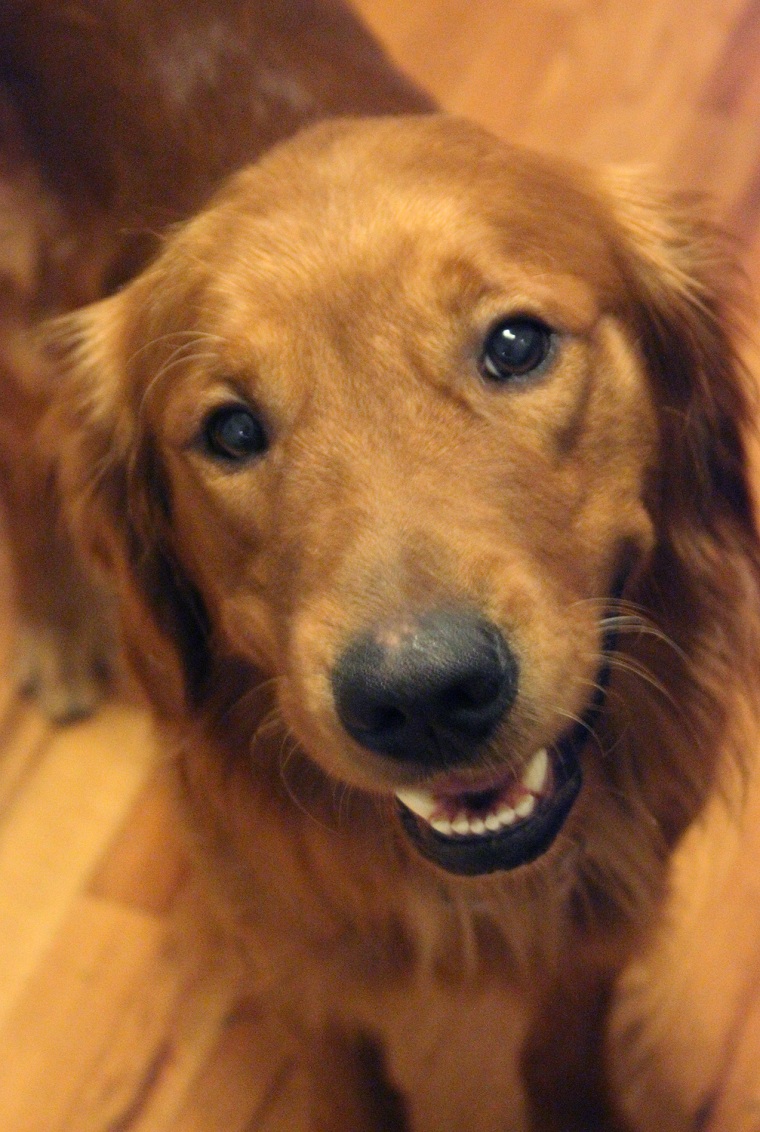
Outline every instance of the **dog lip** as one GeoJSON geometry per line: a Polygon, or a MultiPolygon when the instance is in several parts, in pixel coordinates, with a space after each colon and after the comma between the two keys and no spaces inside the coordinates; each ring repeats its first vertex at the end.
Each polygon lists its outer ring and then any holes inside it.
{"type": "Polygon", "coordinates": [[[547,851],[560,831],[581,789],[582,773],[577,754],[571,745],[561,743],[551,751],[551,790],[536,797],[532,812],[496,829],[472,834],[442,833],[404,804],[402,798],[396,798],[402,827],[421,855],[447,871],[455,874],[474,876],[509,870],[530,863],[547,851]]]}

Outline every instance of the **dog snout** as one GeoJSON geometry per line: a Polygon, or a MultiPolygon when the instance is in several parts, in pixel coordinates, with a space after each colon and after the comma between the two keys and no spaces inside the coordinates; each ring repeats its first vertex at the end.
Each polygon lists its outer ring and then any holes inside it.
{"type": "Polygon", "coordinates": [[[357,637],[348,645],[335,666],[332,681],[337,713],[345,730],[364,747],[394,759],[417,763],[430,768],[448,767],[469,761],[511,707],[517,694],[518,664],[498,627],[481,617],[467,612],[445,610],[382,625],[357,637]]]}

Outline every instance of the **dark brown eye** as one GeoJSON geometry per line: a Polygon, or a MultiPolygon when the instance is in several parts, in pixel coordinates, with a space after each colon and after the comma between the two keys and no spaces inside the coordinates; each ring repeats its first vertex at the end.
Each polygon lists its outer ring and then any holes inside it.
{"type": "Polygon", "coordinates": [[[553,335],[551,329],[539,320],[525,317],[516,317],[501,321],[492,329],[485,340],[481,365],[483,374],[487,379],[498,382],[507,382],[514,378],[530,374],[540,369],[546,361],[552,349],[553,335]]]}
{"type": "Polygon", "coordinates": [[[215,411],[206,422],[203,435],[208,451],[215,456],[231,462],[240,462],[251,458],[264,452],[268,446],[268,438],[262,423],[247,406],[236,404],[231,404],[215,411]]]}

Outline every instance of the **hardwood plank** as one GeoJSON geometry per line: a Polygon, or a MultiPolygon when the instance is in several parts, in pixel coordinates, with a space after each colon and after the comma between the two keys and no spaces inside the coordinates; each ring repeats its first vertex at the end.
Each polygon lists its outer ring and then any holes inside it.
{"type": "Polygon", "coordinates": [[[0,840],[6,816],[27,785],[29,780],[44,759],[53,733],[52,728],[33,705],[15,695],[11,682],[6,680],[2,689],[3,704],[0,710],[0,750],[2,754],[0,761],[0,840]]]}
{"type": "Polygon", "coordinates": [[[236,988],[205,934],[194,932],[196,895],[191,884],[179,894],[173,913],[166,919],[130,909],[128,915],[146,918],[155,928],[155,941],[129,985],[112,992],[106,980],[99,994],[100,1009],[105,1003],[115,1023],[87,1070],[80,1078],[60,1132],[92,1132],[164,1127],[212,1047],[236,996],[236,988]]]}
{"type": "MultiPolygon", "coordinates": [[[[62,1132],[67,1128],[99,1127],[87,1121],[87,1113],[69,1119],[83,1081],[91,1077],[102,1049],[111,1043],[122,1012],[140,983],[139,973],[160,945],[162,926],[154,918],[103,902],[81,897],[73,902],[64,930],[30,979],[6,1023],[0,1044],[6,1052],[0,1062],[0,1127],[9,1132],[62,1132]]],[[[152,1001],[142,1002],[142,1010],[149,1011],[152,1001]]]]}
{"type": "Polygon", "coordinates": [[[110,703],[94,720],[53,733],[43,760],[30,775],[23,792],[4,815],[0,835],[0,1013],[1,1026],[18,993],[49,946],[71,902],[89,875],[147,776],[154,758],[152,726],[142,711],[110,703]]]}
{"type": "Polygon", "coordinates": [[[619,162],[655,166],[675,187],[704,188],[733,202],[757,159],[757,142],[748,147],[741,126],[757,120],[756,73],[751,70],[751,50],[742,54],[743,67],[737,75],[734,68],[745,25],[755,28],[750,6],[743,0],[700,0],[688,6],[681,0],[599,4],[574,0],[525,4],[517,0],[479,0],[406,6],[399,0],[359,0],[357,6],[389,46],[395,58],[431,89],[447,110],[469,116],[509,139],[594,163],[619,162]],[[725,106],[727,92],[731,91],[735,103],[725,106]]]}
{"type": "Polygon", "coordinates": [[[166,769],[160,768],[141,791],[103,860],[99,862],[86,888],[91,895],[121,903],[133,908],[159,915],[168,913],[181,887],[188,877],[189,866],[166,769]]]}

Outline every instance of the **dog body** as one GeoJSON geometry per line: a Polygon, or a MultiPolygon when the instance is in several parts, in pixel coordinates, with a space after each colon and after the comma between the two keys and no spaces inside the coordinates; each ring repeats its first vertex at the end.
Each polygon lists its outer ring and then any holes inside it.
{"type": "MultiPolygon", "coordinates": [[[[313,1086],[309,1129],[410,1129],[414,1132],[613,1129],[627,1126],[607,1083],[606,1018],[617,977],[658,916],[671,851],[737,760],[739,706],[757,671],[758,552],[742,436],[749,412],[728,323],[732,280],[719,237],[688,207],[655,194],[620,174],[593,173],[508,147],[465,123],[427,115],[326,122],[298,135],[234,176],[140,276],[103,301],[57,323],[46,363],[61,375],[44,433],[59,459],[64,501],[79,546],[105,571],[118,595],[125,645],[168,737],[185,812],[222,915],[244,948],[253,991],[290,1021],[313,1086]]],[[[189,190],[198,150],[189,150],[178,212],[203,202],[215,178],[245,158],[244,143],[231,146],[189,190]]],[[[376,108],[349,98],[349,111],[424,109],[422,98],[390,76],[375,90],[376,108]]],[[[93,289],[107,291],[132,271],[109,260],[93,289]]],[[[632,1127],[655,1127],[653,1115],[637,1113],[632,1127]]],[[[148,211],[129,221],[142,234],[148,211]]],[[[209,75],[205,55],[190,74],[209,75]]]]}

